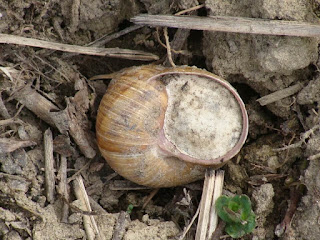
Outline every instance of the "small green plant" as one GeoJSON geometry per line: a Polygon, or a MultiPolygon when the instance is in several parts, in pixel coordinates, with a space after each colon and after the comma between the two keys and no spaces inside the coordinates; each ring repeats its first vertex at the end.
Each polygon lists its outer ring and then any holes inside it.
{"type": "Polygon", "coordinates": [[[216,203],[216,207],[218,215],[226,224],[225,231],[233,238],[239,238],[253,231],[256,225],[255,222],[255,215],[251,207],[251,202],[248,196],[244,195],[237,195],[233,197],[221,196],[217,199],[216,203]]]}
{"type": "Polygon", "coordinates": [[[127,208],[127,213],[130,214],[131,214],[132,211],[134,207],[132,204],[129,204],[127,208]]]}

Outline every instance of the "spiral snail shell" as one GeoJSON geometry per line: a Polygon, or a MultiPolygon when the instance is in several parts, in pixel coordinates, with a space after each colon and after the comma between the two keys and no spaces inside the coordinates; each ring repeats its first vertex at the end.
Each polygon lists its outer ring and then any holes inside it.
{"type": "Polygon", "coordinates": [[[97,142],[102,155],[111,167],[122,176],[138,184],[153,187],[168,187],[180,185],[195,181],[204,177],[204,172],[207,167],[219,168],[228,160],[239,152],[246,139],[248,131],[248,118],[244,104],[234,88],[228,82],[213,74],[195,67],[184,66],[173,68],[165,68],[161,66],[147,65],[128,69],[112,80],[99,106],[96,124],[96,130],[97,142]]]}

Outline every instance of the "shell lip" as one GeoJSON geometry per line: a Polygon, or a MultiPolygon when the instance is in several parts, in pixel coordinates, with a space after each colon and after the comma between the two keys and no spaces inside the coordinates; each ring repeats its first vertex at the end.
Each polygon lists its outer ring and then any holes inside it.
{"type": "MultiPolygon", "coordinates": [[[[180,152],[173,143],[170,142],[165,136],[164,129],[160,130],[159,137],[158,145],[165,154],[169,156],[174,156],[182,160],[190,163],[208,166],[220,165],[231,159],[233,157],[240,151],[246,140],[248,135],[248,131],[249,125],[248,115],[244,104],[241,98],[234,88],[227,82],[221,78],[212,74],[213,76],[204,73],[205,76],[219,83],[228,89],[236,99],[239,105],[241,111],[242,117],[242,131],[238,142],[233,148],[228,151],[223,155],[216,158],[210,159],[202,159],[196,158],[180,152]]],[[[163,73],[158,74],[150,78],[149,80],[152,80],[156,78],[164,75],[181,73],[185,74],[196,75],[200,75],[199,71],[195,73],[193,72],[185,71],[181,72],[175,71],[170,71],[170,70],[163,73]]]]}

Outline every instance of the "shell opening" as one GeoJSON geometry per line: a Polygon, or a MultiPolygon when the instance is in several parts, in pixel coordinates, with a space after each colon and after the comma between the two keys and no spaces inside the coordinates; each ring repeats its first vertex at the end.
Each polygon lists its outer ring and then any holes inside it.
{"type": "Polygon", "coordinates": [[[222,84],[214,79],[205,76],[193,74],[169,74],[161,77],[163,82],[165,82],[168,96],[168,104],[164,120],[163,131],[164,137],[172,144],[162,144],[170,148],[170,152],[174,155],[181,158],[181,155],[194,159],[201,159],[203,162],[221,158],[233,149],[239,142],[241,138],[243,130],[243,117],[239,101],[234,94],[237,94],[230,91],[231,86],[227,83],[222,84]]]}

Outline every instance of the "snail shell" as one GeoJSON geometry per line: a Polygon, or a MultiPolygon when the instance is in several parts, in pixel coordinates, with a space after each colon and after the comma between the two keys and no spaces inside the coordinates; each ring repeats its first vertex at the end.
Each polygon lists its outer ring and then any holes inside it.
{"type": "Polygon", "coordinates": [[[224,80],[217,76],[206,71],[193,67],[184,66],[173,68],[165,68],[161,66],[148,65],[128,69],[121,73],[116,79],[112,80],[99,106],[96,125],[97,142],[102,155],[111,167],[122,176],[138,184],[153,187],[168,187],[180,185],[195,181],[203,178],[205,169],[209,166],[219,168],[228,160],[238,153],[246,139],[248,131],[248,119],[244,104],[234,88],[224,80]]]}

